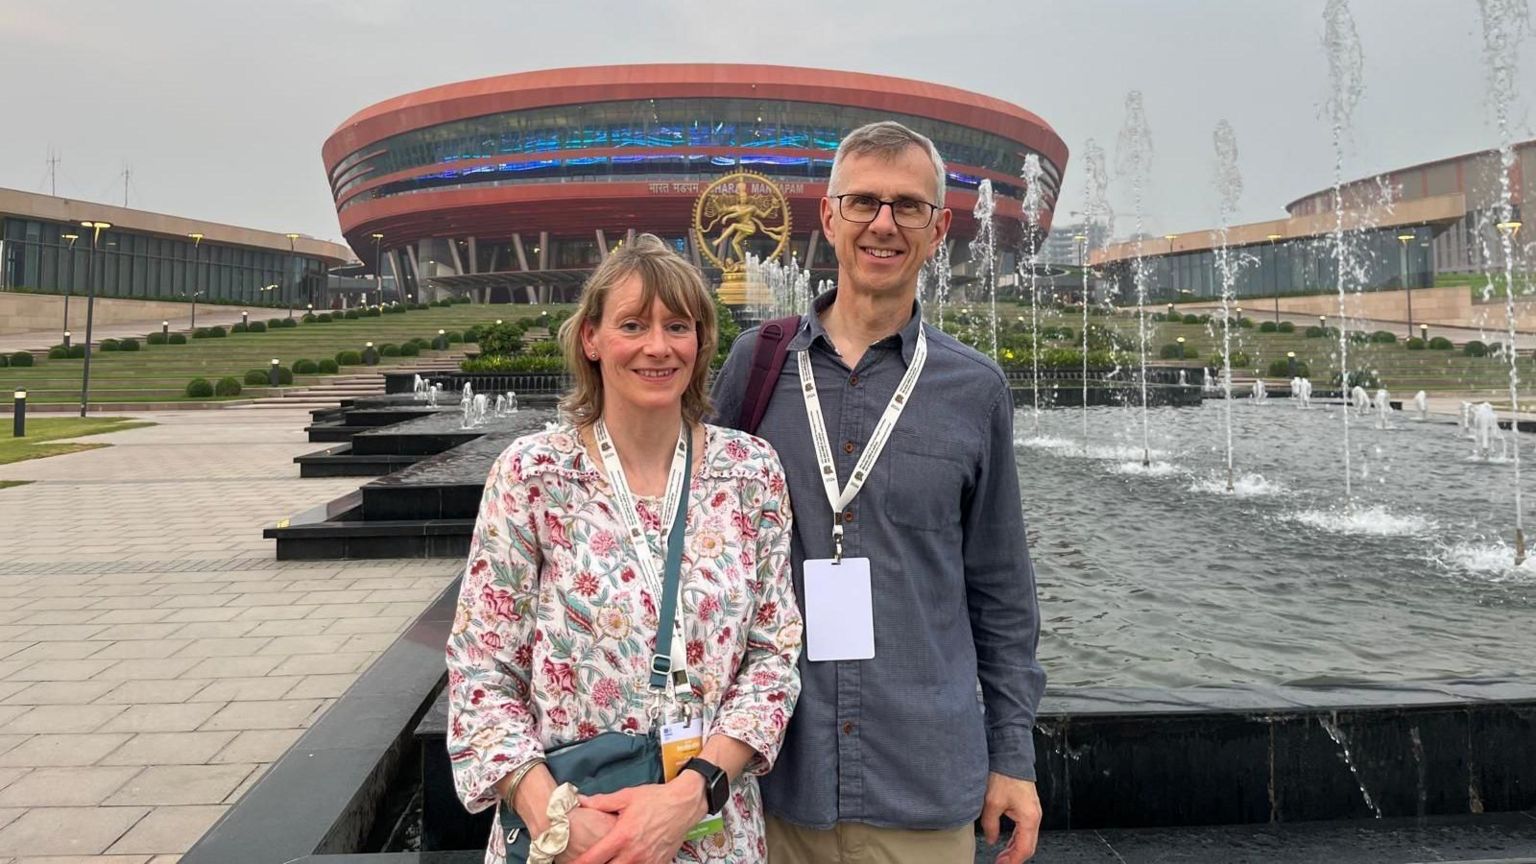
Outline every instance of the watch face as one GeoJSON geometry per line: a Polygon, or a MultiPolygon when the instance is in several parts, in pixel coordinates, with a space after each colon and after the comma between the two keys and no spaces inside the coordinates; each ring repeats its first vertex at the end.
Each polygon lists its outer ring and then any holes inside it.
{"type": "Polygon", "coordinates": [[[709,785],[709,805],[711,813],[718,813],[724,806],[728,798],[729,790],[727,774],[722,770],[718,770],[709,785]]]}

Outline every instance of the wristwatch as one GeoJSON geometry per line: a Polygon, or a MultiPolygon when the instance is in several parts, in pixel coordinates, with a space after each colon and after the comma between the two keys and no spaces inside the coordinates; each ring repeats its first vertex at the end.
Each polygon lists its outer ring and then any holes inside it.
{"type": "Polygon", "coordinates": [[[727,774],[719,767],[704,759],[695,757],[690,759],[683,765],[681,769],[695,771],[703,777],[705,785],[708,815],[718,815],[726,804],[729,796],[729,782],[727,774]]]}

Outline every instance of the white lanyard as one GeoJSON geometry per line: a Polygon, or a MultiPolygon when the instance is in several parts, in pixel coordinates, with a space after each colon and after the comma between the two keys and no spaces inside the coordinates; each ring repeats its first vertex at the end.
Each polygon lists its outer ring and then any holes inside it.
{"type": "Polygon", "coordinates": [[[926,360],[926,337],[920,321],[913,359],[881,417],[854,468],[847,486],[839,491],[837,485],[837,473],[813,374],[808,348],[796,353],[803,394],[822,481],[828,502],[833,512],[834,561],[841,561],[843,529],[841,515],[861,489],[901,415],[916,384],[926,360]]]}
{"type": "MultiPolygon", "coordinates": [[[[651,585],[659,608],[663,600],[661,595],[664,585],[660,564],[647,538],[638,513],[636,499],[630,487],[604,420],[599,419],[593,429],[599,453],[603,461],[619,512],[623,520],[640,569],[651,585]]],[[[671,526],[687,492],[683,487],[683,476],[687,458],[687,424],[683,422],[670,468],[660,521],[659,535],[662,545],[666,544],[671,526]]],[[[682,621],[682,576],[680,572],[677,582],[677,601],[674,606],[673,635],[671,643],[671,672],[668,679],[670,692],[679,671],[687,681],[686,645],[682,621]]]]}

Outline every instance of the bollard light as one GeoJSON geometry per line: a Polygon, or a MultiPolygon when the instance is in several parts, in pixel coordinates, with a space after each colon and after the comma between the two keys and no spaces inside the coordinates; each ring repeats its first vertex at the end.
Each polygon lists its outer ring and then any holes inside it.
{"type": "Polygon", "coordinates": [[[279,372],[280,366],[280,359],[274,358],[270,361],[269,376],[269,386],[276,387],[280,385],[280,376],[279,372]]]}
{"type": "Polygon", "coordinates": [[[162,320],[162,334],[163,338],[168,342],[168,321],[162,320]]]}
{"type": "Polygon", "coordinates": [[[1293,351],[1287,351],[1288,368],[1290,377],[1294,378],[1296,377],[1295,352],[1293,351]]]}
{"type": "Polygon", "coordinates": [[[1423,324],[1420,325],[1421,336],[1421,340],[1427,344],[1429,338],[1427,334],[1428,326],[1423,324]]]}
{"type": "Polygon", "coordinates": [[[67,350],[71,345],[71,332],[66,329],[63,333],[63,345],[67,350]]]}
{"type": "Polygon", "coordinates": [[[1185,343],[1186,341],[1185,337],[1180,336],[1175,339],[1179,349],[1179,359],[1181,360],[1185,358],[1185,343]]]}
{"type": "Polygon", "coordinates": [[[496,319],[495,324],[499,326],[503,324],[503,319],[496,319]]]}
{"type": "Polygon", "coordinates": [[[379,353],[375,350],[373,341],[369,341],[365,343],[365,348],[362,354],[362,358],[365,365],[371,366],[376,365],[379,361],[379,353]]]}
{"type": "Polygon", "coordinates": [[[248,326],[248,313],[246,310],[242,310],[241,313],[243,326],[248,326]]]}
{"type": "Polygon", "coordinates": [[[27,392],[25,389],[16,389],[13,395],[14,401],[13,414],[14,418],[13,437],[25,437],[25,416],[27,392]]]}

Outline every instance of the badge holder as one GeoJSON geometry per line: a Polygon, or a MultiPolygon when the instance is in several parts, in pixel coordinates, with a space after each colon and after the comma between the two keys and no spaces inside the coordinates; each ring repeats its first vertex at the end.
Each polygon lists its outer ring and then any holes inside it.
{"type": "Polygon", "coordinates": [[[872,585],[869,559],[865,557],[844,558],[843,553],[843,530],[841,524],[835,524],[833,534],[834,557],[830,559],[807,559],[803,566],[805,605],[806,658],[813,662],[872,659],[875,655],[873,625],[872,585]]]}

